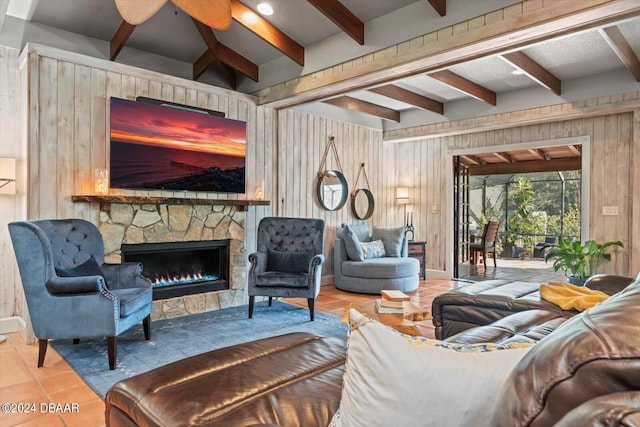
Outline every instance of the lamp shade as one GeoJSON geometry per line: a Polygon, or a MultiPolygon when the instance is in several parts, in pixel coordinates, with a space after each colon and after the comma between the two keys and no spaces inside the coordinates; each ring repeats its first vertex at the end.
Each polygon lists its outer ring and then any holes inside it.
{"type": "Polygon", "coordinates": [[[409,188],[405,187],[397,187],[396,190],[396,197],[398,204],[408,204],[410,203],[409,192],[409,188]]]}

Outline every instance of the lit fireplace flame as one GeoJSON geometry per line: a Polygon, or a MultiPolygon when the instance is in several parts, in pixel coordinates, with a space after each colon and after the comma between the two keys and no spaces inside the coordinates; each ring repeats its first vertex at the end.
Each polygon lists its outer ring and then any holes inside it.
{"type": "Polygon", "coordinates": [[[152,287],[161,287],[168,286],[181,285],[204,282],[220,280],[219,276],[213,275],[204,275],[199,272],[178,276],[168,276],[162,275],[152,280],[152,287]]]}

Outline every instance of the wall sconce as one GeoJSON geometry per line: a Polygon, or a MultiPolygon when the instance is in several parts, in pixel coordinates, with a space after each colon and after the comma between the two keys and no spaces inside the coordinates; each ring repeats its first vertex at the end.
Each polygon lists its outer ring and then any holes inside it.
{"type": "Polygon", "coordinates": [[[94,190],[95,194],[100,195],[107,195],[109,191],[109,170],[104,168],[97,168],[94,172],[94,190]]]}
{"type": "Polygon", "coordinates": [[[12,158],[0,158],[0,194],[15,195],[17,191],[16,186],[16,159],[12,158]]]}

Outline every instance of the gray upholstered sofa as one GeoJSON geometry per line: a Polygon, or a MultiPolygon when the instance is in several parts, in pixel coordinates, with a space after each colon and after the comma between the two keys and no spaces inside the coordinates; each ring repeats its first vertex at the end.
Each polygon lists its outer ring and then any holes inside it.
{"type": "Polygon", "coordinates": [[[374,228],[371,237],[366,223],[356,223],[348,226],[344,225],[337,231],[334,252],[334,284],[337,288],[345,291],[372,294],[379,294],[382,289],[396,289],[404,292],[414,290],[418,288],[420,267],[418,259],[408,257],[408,243],[404,233],[404,227],[396,228],[374,228]],[[376,256],[371,258],[362,253],[360,243],[369,244],[379,239],[383,241],[385,255],[381,257],[376,256]]]}

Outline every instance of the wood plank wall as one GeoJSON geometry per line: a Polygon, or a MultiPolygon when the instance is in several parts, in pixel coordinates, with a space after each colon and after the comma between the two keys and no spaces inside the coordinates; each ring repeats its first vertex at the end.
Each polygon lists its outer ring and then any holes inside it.
{"type": "MultiPolygon", "coordinates": [[[[326,260],[322,275],[331,275],[333,270],[332,250],[336,231],[342,223],[351,224],[355,219],[351,211],[350,196],[344,207],[335,211],[327,211],[317,202],[316,191],[317,175],[324,152],[330,137],[334,135],[340,164],[348,184],[350,195],[353,190],[361,163],[365,162],[365,167],[372,193],[375,199],[375,209],[373,215],[368,221],[370,230],[374,227],[402,226],[402,211],[395,204],[395,177],[393,144],[382,142],[382,133],[377,130],[315,116],[292,110],[281,110],[278,114],[278,126],[279,130],[277,152],[277,184],[279,197],[277,211],[279,216],[304,217],[320,218],[325,220],[325,252],[326,260]]],[[[331,152],[327,157],[325,169],[339,169],[334,155],[331,152]]],[[[358,188],[366,188],[363,176],[358,183],[358,188]]]]}
{"type": "MultiPolygon", "coordinates": [[[[108,167],[109,145],[109,98],[114,97],[134,100],[139,95],[224,112],[226,117],[247,122],[247,151],[256,153],[256,108],[252,100],[232,97],[227,91],[217,91],[214,87],[195,84],[167,76],[156,78],[137,75],[132,68],[130,73],[110,71],[93,66],[32,54],[29,60],[33,69],[31,73],[31,87],[37,85],[38,89],[35,96],[30,99],[31,109],[30,161],[32,166],[30,188],[33,202],[30,207],[30,217],[80,217],[96,220],[97,204],[71,203],[71,194],[87,194],[91,192],[92,175],[95,168],[108,167]]],[[[144,191],[111,190],[115,194],[155,195],[200,198],[235,199],[245,196],[236,194],[193,192],[144,191]]],[[[254,173],[257,160],[253,154],[248,161],[247,189],[254,189],[256,180],[254,173]]]]}
{"type": "MultiPolygon", "coordinates": [[[[47,48],[43,53],[37,51],[29,54],[27,76],[34,96],[30,98],[30,176],[30,197],[29,218],[52,218],[75,217],[97,222],[99,213],[97,204],[71,203],[71,194],[90,194],[92,189],[92,175],[95,168],[108,167],[109,147],[109,99],[113,97],[134,100],[137,96],[142,96],[224,112],[226,117],[247,122],[247,193],[242,195],[224,193],[112,190],[113,193],[223,199],[254,198],[256,184],[265,182],[265,199],[270,200],[272,186],[264,174],[272,160],[272,146],[274,142],[273,110],[262,107],[258,110],[253,97],[207,85],[144,70],[47,48]]],[[[247,241],[251,242],[257,218],[271,213],[271,207],[250,207],[246,214],[247,241]]]]}
{"type": "Polygon", "coordinates": [[[637,191],[638,147],[640,143],[634,136],[634,128],[637,136],[638,123],[634,124],[634,113],[623,113],[580,119],[569,120],[481,132],[476,132],[397,143],[396,166],[399,182],[404,183],[418,182],[415,209],[421,213],[414,222],[419,237],[425,236],[428,243],[427,268],[437,270],[445,270],[447,262],[451,259],[446,252],[445,232],[447,224],[445,210],[447,202],[446,174],[451,174],[451,154],[453,150],[550,140],[588,135],[591,141],[589,237],[598,241],[621,240],[625,246],[624,250],[617,251],[612,261],[602,266],[601,271],[635,276],[640,265],[638,239],[633,237],[637,232],[638,212],[637,191]],[[602,216],[602,206],[618,206],[619,216],[602,216]],[[438,214],[431,214],[433,205],[441,209],[438,214]]]}
{"type": "Polygon", "coordinates": [[[25,174],[26,149],[22,141],[22,127],[21,90],[22,84],[19,71],[19,50],[0,46],[0,157],[12,158],[16,159],[17,175],[17,195],[0,195],[0,255],[0,310],[0,319],[15,316],[21,316],[26,319],[28,315],[23,292],[17,277],[17,267],[11,242],[9,236],[7,224],[26,215],[25,174]]]}

